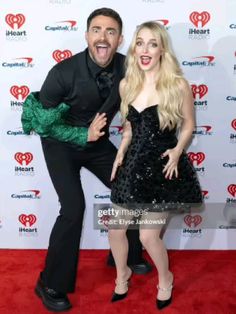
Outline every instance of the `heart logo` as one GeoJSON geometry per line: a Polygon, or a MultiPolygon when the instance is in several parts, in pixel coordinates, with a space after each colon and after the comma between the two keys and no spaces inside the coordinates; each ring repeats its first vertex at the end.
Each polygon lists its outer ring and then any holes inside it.
{"type": "Polygon", "coordinates": [[[227,189],[230,194],[234,197],[236,197],[236,184],[230,184],[227,189]]]}
{"type": "Polygon", "coordinates": [[[210,14],[208,12],[204,11],[200,13],[199,13],[195,11],[191,13],[189,19],[190,17],[190,21],[194,24],[194,26],[198,27],[198,26],[201,22],[202,27],[203,27],[209,22],[210,18],[210,14]]]}
{"type": "Polygon", "coordinates": [[[184,221],[187,226],[192,227],[192,226],[195,227],[199,225],[202,221],[202,217],[199,215],[193,215],[195,216],[190,215],[186,215],[184,218],[184,221]]]}
{"type": "Polygon", "coordinates": [[[8,14],[7,16],[6,14],[5,20],[8,25],[13,29],[19,29],[25,22],[25,16],[22,14],[18,14],[14,15],[12,14],[8,14]]]}
{"type": "Polygon", "coordinates": [[[197,164],[198,165],[202,163],[205,159],[205,154],[201,152],[196,153],[192,152],[189,152],[188,155],[189,158],[192,163],[196,162],[197,164]]]}
{"type": "Polygon", "coordinates": [[[10,88],[10,92],[18,101],[20,97],[22,101],[23,100],[28,96],[28,95],[30,91],[28,87],[24,85],[25,86],[17,86],[15,85],[10,88]]]}
{"type": "Polygon", "coordinates": [[[18,218],[18,219],[23,225],[27,227],[31,227],[37,220],[36,216],[34,214],[24,215],[26,214],[21,214],[18,218]]]}
{"type": "Polygon", "coordinates": [[[233,121],[232,119],[231,125],[234,129],[235,131],[236,129],[236,119],[234,119],[233,121]]]}
{"type": "Polygon", "coordinates": [[[110,218],[110,216],[108,215],[104,215],[101,217],[101,221],[102,221],[104,226],[107,227],[108,227],[109,222],[110,218]]]}
{"type": "Polygon", "coordinates": [[[195,100],[196,98],[197,93],[199,95],[199,99],[200,99],[205,95],[206,95],[208,91],[208,87],[205,85],[204,84],[198,85],[192,84],[194,85],[191,85],[193,96],[195,100]]]}
{"type": "Polygon", "coordinates": [[[15,160],[18,162],[18,163],[22,165],[25,164],[27,166],[33,159],[33,155],[29,152],[24,153],[18,152],[14,155],[15,160]]]}
{"type": "Polygon", "coordinates": [[[52,55],[55,61],[59,63],[60,62],[66,59],[71,57],[72,56],[72,52],[69,50],[59,51],[61,50],[55,50],[52,55]]]}

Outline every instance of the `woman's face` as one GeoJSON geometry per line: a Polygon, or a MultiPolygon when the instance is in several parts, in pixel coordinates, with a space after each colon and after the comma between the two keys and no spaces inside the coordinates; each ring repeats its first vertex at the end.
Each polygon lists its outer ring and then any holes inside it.
{"type": "Polygon", "coordinates": [[[147,28],[142,28],[137,35],[135,47],[135,55],[138,61],[138,64],[140,68],[144,71],[149,71],[158,70],[160,66],[160,61],[163,50],[163,48],[161,42],[160,36],[156,37],[153,35],[152,31],[147,28]]]}

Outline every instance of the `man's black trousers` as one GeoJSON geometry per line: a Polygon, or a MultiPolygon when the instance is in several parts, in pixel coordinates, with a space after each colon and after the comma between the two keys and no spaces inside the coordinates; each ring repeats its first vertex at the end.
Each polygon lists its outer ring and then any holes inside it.
{"type": "MultiPolygon", "coordinates": [[[[41,138],[42,146],[47,167],[53,184],[59,198],[61,208],[51,233],[49,243],[45,266],[42,275],[44,281],[47,286],[59,292],[65,293],[74,291],[79,252],[79,248],[85,207],[85,200],[80,178],[80,171],[82,167],[86,168],[99,178],[104,185],[110,188],[110,179],[113,162],[115,158],[117,150],[115,146],[107,139],[94,144],[83,150],[79,150],[76,146],[47,138],[41,138]]],[[[129,244],[129,249],[128,264],[138,264],[142,257],[142,246],[139,240],[139,230],[128,230],[127,233],[129,244]]],[[[89,208],[86,210],[93,210],[93,208],[89,208]]]]}

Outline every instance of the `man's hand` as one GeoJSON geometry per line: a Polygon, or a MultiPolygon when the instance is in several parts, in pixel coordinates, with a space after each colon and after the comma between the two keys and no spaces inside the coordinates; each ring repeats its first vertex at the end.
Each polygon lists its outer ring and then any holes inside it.
{"type": "Polygon", "coordinates": [[[101,132],[101,129],[106,125],[107,121],[106,114],[104,113],[100,114],[98,112],[90,125],[89,129],[88,130],[88,140],[86,141],[90,142],[93,141],[97,141],[99,138],[105,134],[105,131],[101,132]]]}

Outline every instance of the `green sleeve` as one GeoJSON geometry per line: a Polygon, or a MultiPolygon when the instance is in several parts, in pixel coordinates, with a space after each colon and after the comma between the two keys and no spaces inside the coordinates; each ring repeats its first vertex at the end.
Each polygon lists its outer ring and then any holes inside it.
{"type": "Polygon", "coordinates": [[[70,142],[81,146],[85,146],[87,142],[88,129],[84,127],[77,127],[66,124],[64,118],[66,114],[70,107],[64,103],[59,104],[56,108],[52,108],[44,109],[41,102],[39,100],[39,92],[32,92],[26,99],[23,105],[23,110],[21,120],[24,132],[29,135],[33,130],[42,137],[51,137],[60,141],[70,142]]]}

